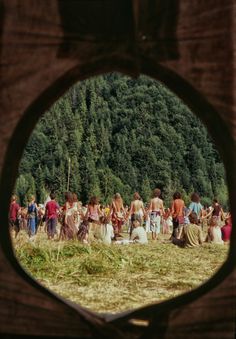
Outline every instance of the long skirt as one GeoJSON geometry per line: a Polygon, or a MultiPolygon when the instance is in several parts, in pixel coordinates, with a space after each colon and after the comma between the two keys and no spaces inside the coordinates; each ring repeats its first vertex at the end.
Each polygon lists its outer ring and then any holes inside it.
{"type": "Polygon", "coordinates": [[[34,236],[36,233],[36,218],[34,217],[30,218],[28,220],[28,230],[29,236],[34,236]]]}
{"type": "Polygon", "coordinates": [[[74,217],[73,215],[69,215],[65,217],[62,224],[60,232],[60,239],[65,240],[75,239],[77,237],[77,233],[78,231],[75,224],[74,217]]]}

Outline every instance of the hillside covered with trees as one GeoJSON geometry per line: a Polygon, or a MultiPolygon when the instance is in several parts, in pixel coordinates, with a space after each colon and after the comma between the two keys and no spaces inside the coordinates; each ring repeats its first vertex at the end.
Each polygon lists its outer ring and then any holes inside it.
{"type": "Polygon", "coordinates": [[[98,195],[103,203],[109,202],[114,193],[120,192],[127,204],[130,200],[134,191],[139,191],[144,201],[148,201],[152,189],[158,187],[162,189],[165,202],[169,204],[174,190],[181,190],[187,203],[191,192],[196,191],[201,195],[203,203],[210,203],[213,197],[217,196],[223,205],[227,205],[227,190],[224,177],[224,168],[218,154],[203,125],[183,103],[182,101],[161,84],[145,76],[134,79],[116,73],[112,73],[83,81],[76,84],[45,113],[34,130],[26,148],[20,165],[18,178],[15,190],[22,204],[26,203],[27,195],[36,194],[37,202],[43,202],[49,190],[56,190],[59,202],[64,202],[63,193],[67,190],[69,164],[71,168],[69,179],[69,190],[77,193],[80,200],[86,203],[91,195],[98,195]]]}

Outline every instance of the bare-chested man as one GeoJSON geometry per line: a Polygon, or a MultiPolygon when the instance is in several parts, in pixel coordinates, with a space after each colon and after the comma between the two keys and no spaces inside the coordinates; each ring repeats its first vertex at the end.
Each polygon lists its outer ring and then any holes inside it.
{"type": "Polygon", "coordinates": [[[140,220],[141,224],[142,222],[144,214],[145,216],[145,211],[143,203],[138,192],[135,192],[133,196],[133,200],[131,203],[129,215],[131,216],[131,222],[130,235],[131,235],[133,228],[133,222],[136,220],[140,220]]]}
{"type": "Polygon", "coordinates": [[[110,209],[112,223],[114,231],[115,238],[120,237],[121,237],[122,227],[124,220],[125,214],[125,210],[123,204],[123,200],[120,194],[118,193],[117,192],[114,196],[110,209]]]}
{"type": "Polygon", "coordinates": [[[164,211],[163,201],[161,198],[160,200],[161,190],[157,188],[153,191],[153,197],[150,201],[150,205],[149,209],[150,215],[150,226],[152,233],[152,239],[155,240],[157,239],[157,234],[161,233],[160,232],[160,228],[161,216],[162,216],[164,211]]]}

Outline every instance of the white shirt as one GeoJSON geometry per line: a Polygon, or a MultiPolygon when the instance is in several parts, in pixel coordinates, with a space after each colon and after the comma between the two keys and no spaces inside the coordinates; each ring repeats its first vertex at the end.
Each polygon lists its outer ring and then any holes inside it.
{"type": "Polygon", "coordinates": [[[134,241],[141,244],[145,244],[149,242],[148,241],[146,233],[143,227],[139,226],[139,227],[134,228],[131,235],[131,240],[136,240],[134,241]]]}

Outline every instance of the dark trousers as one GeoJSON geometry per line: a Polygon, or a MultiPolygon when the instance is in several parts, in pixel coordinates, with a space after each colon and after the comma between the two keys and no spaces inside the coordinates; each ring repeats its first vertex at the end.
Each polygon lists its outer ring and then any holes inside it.
{"type": "Polygon", "coordinates": [[[179,222],[177,218],[173,218],[173,228],[172,237],[176,238],[177,236],[177,231],[179,226],[179,222]]]}
{"type": "Polygon", "coordinates": [[[50,218],[49,220],[48,218],[47,225],[47,230],[48,236],[52,236],[53,237],[55,235],[56,231],[57,219],[55,218],[50,218]]]}
{"type": "Polygon", "coordinates": [[[172,242],[175,246],[176,245],[180,247],[184,247],[184,240],[178,239],[174,237],[172,240],[172,242]]]}
{"type": "Polygon", "coordinates": [[[20,228],[19,220],[17,218],[16,220],[10,219],[9,222],[10,228],[14,230],[16,232],[16,236],[19,232],[20,228]]]}

